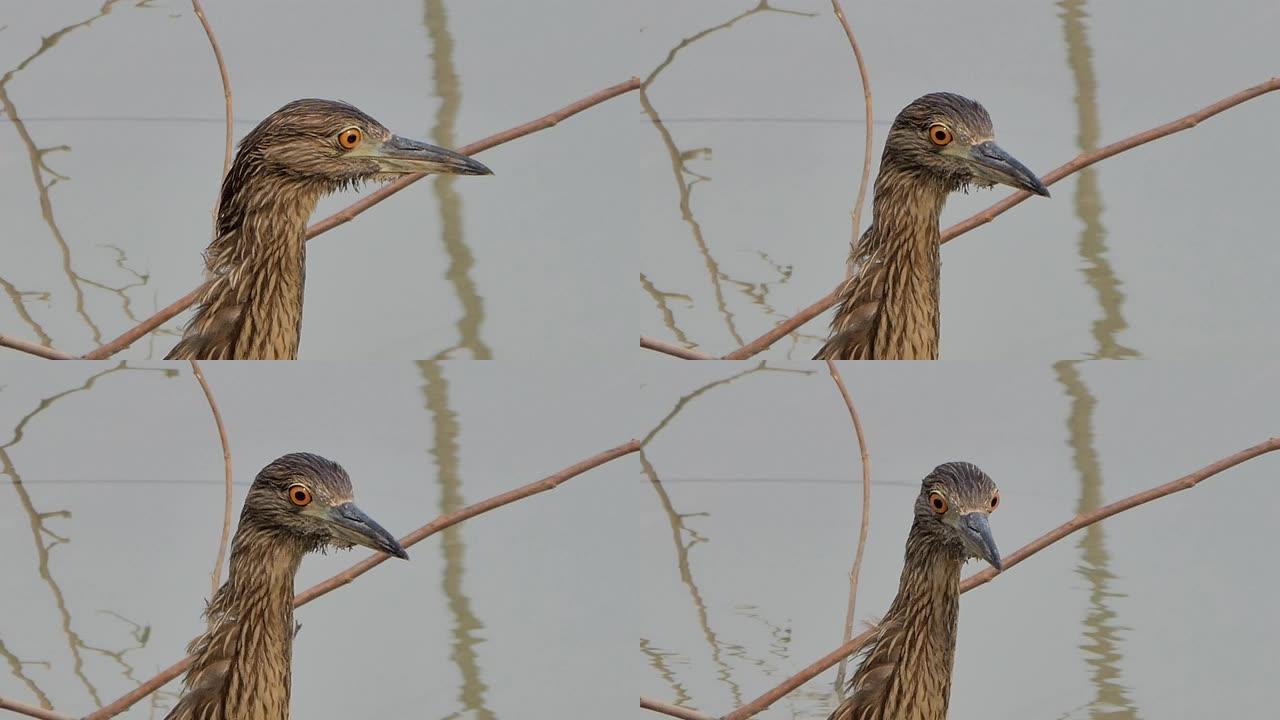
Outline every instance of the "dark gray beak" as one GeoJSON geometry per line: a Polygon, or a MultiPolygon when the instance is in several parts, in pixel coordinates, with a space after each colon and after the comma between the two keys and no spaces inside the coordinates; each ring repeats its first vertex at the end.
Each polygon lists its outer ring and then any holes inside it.
{"type": "Polygon", "coordinates": [[[459,175],[492,175],[492,171],[481,163],[465,155],[443,148],[399,136],[395,135],[382,143],[372,155],[386,173],[411,173],[422,172],[459,175]]]}
{"type": "Polygon", "coordinates": [[[329,513],[329,519],[333,526],[332,530],[335,537],[339,540],[368,547],[402,559],[408,559],[408,554],[393,535],[357,507],[354,503],[349,502],[333,507],[329,513]]]}
{"type": "Polygon", "coordinates": [[[988,516],[987,512],[973,512],[960,517],[960,528],[965,544],[975,556],[987,561],[998,570],[1003,570],[1001,558],[989,527],[988,516]]]}
{"type": "Polygon", "coordinates": [[[992,141],[987,141],[972,145],[968,159],[973,166],[973,173],[980,178],[993,183],[998,183],[1024,190],[1045,197],[1049,197],[1049,190],[1034,173],[992,141]]]}

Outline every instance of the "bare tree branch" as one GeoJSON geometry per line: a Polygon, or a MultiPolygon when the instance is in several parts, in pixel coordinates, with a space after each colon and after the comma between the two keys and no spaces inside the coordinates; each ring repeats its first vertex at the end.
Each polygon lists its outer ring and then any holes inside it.
{"type": "Polygon", "coordinates": [[[205,395],[213,416],[223,452],[225,489],[224,494],[224,514],[219,547],[211,577],[212,588],[210,597],[218,590],[222,568],[228,544],[233,507],[233,481],[232,458],[227,435],[219,409],[211,390],[204,377],[197,360],[189,360],[193,373],[205,395]]]}
{"type": "Polygon", "coordinates": [[[685,720],[718,720],[714,717],[701,712],[640,696],[640,707],[685,720]]]}
{"type": "MultiPolygon", "coordinates": [[[[850,589],[842,638],[842,643],[851,640],[854,621],[859,576],[869,527],[871,476],[869,452],[859,415],[834,361],[826,360],[828,369],[849,412],[860,451],[862,474],[862,498],[860,526],[854,561],[849,575],[850,589]]],[[[840,662],[835,683],[837,694],[843,698],[843,694],[848,657],[846,655],[840,662]]]]}
{"type": "MultiPolygon", "coordinates": [[[[402,546],[408,548],[433,534],[467,519],[530,496],[554,489],[566,481],[596,467],[639,450],[641,444],[634,439],[588,458],[545,478],[443,515],[400,539],[402,546]]],[[[117,700],[86,716],[83,720],[103,720],[114,717],[185,671],[193,658],[187,657],[170,666],[117,700]]],[[[295,607],[303,605],[333,590],[346,585],[386,560],[388,556],[378,553],[321,582],[296,595],[294,601],[295,607]]]]}
{"type": "Polygon", "coordinates": [[[718,358],[698,351],[686,348],[642,335],[640,339],[640,347],[660,352],[683,359],[704,360],[713,360],[718,358]]]}

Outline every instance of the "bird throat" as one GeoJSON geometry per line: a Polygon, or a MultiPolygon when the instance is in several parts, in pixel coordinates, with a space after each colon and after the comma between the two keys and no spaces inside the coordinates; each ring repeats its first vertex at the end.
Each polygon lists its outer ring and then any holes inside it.
{"type": "Polygon", "coordinates": [[[843,720],[944,720],[947,712],[956,641],[959,598],[959,577],[964,558],[959,551],[923,530],[917,520],[908,539],[906,557],[898,594],[879,625],[877,634],[865,659],[850,682],[851,698],[831,716],[843,720]]]}
{"type": "Polygon", "coordinates": [[[262,530],[241,523],[234,540],[227,580],[214,596],[205,612],[209,629],[192,643],[188,651],[195,656],[185,678],[186,693],[165,720],[285,720],[289,717],[294,584],[294,577],[307,548],[262,530]]]}
{"type": "Polygon", "coordinates": [[[224,189],[219,209],[216,236],[205,253],[208,280],[197,300],[198,306],[180,344],[169,357],[212,359],[295,359],[300,337],[305,271],[305,225],[326,188],[305,181],[266,174],[237,173],[234,168],[224,189]],[[237,177],[245,178],[242,184],[232,184],[237,177]]]}
{"type": "Polygon", "coordinates": [[[872,224],[851,251],[856,272],[843,289],[832,327],[832,339],[818,356],[836,359],[937,359],[940,323],[939,302],[940,272],[939,219],[949,188],[943,180],[889,166],[882,168],[875,183],[872,224]]]}

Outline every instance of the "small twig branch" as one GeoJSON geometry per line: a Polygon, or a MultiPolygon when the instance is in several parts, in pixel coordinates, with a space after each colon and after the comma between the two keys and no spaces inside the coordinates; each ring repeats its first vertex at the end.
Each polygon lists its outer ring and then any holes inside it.
{"type": "Polygon", "coordinates": [[[203,374],[197,360],[189,360],[193,373],[205,395],[213,416],[223,452],[225,489],[224,494],[224,515],[218,551],[211,577],[212,588],[210,597],[219,590],[220,578],[229,539],[233,507],[233,481],[232,458],[228,438],[220,412],[212,392],[203,374]]]}
{"type": "MultiPolygon", "coordinates": [[[[225,103],[225,139],[224,162],[221,178],[225,179],[229,169],[232,157],[233,141],[233,127],[232,94],[229,77],[222,53],[214,32],[205,14],[204,9],[200,0],[192,0],[193,9],[208,38],[213,51],[220,75],[223,88],[225,103]]],[[[217,202],[214,204],[216,213],[217,202]]]]}
{"type": "MultiPolygon", "coordinates": [[[[852,48],[859,73],[864,96],[865,124],[864,162],[856,200],[852,211],[852,230],[851,247],[856,246],[860,233],[861,215],[865,200],[865,195],[870,173],[873,148],[873,126],[872,95],[869,84],[869,75],[859,46],[839,0],[831,0],[835,15],[840,22],[852,48]]],[[[854,269],[854,256],[851,251],[846,269],[846,279],[852,277],[854,269]]]]}
{"type": "MultiPolygon", "coordinates": [[[[843,381],[835,362],[827,360],[828,369],[849,412],[860,451],[862,475],[862,498],[860,526],[855,556],[849,576],[850,588],[845,621],[842,636],[842,643],[847,642],[851,639],[855,615],[858,582],[869,526],[871,478],[871,473],[869,452],[860,418],[852,399],[843,381]]],[[[840,660],[835,683],[836,691],[842,698],[848,659],[847,655],[840,660]]]]}
{"type": "Polygon", "coordinates": [[[0,697],[0,710],[7,710],[43,720],[76,720],[72,717],[41,708],[29,705],[5,698],[0,697]]]}
{"type": "Polygon", "coordinates": [[[718,720],[714,716],[672,704],[641,696],[640,703],[640,708],[651,710],[684,720],[718,720]]]}
{"type": "Polygon", "coordinates": [[[642,335],[640,341],[640,348],[653,350],[682,359],[701,360],[713,360],[718,358],[701,352],[642,335]]]}
{"type": "MultiPolygon", "coordinates": [[[[527,497],[553,489],[568,480],[601,465],[639,450],[641,444],[635,439],[593,456],[540,480],[440,516],[399,540],[406,549],[437,532],[470,518],[527,497]]],[[[185,671],[193,659],[189,656],[170,666],[117,700],[86,716],[83,720],[103,720],[114,717],[185,671]]],[[[303,605],[329,592],[346,585],[386,560],[388,556],[380,552],[294,596],[295,607],[303,605]]]]}
{"type": "MultiPolygon", "coordinates": [[[[471,155],[524,136],[553,127],[564,120],[608,100],[639,88],[641,83],[639,78],[633,77],[627,81],[604,89],[549,114],[457,149],[464,154],[471,155]]],[[[157,328],[193,304],[201,289],[197,288],[115,339],[83,355],[82,359],[102,359],[110,357],[157,328]]],[[[425,176],[418,174],[406,176],[385,186],[336,213],[310,226],[305,235],[309,239],[351,220],[361,213],[425,176]]],[[[42,352],[38,350],[41,346],[0,335],[0,346],[5,346],[51,359],[72,359],[76,356],[44,348],[42,352]]]]}
{"type": "MultiPolygon", "coordinates": [[[[1194,487],[1204,480],[1256,457],[1280,449],[1280,437],[1273,437],[1263,442],[1230,455],[1187,475],[1076,516],[1020,548],[1004,559],[1005,572],[1050,545],[1081,529],[1124,511],[1183,490],[1194,487]]],[[[719,720],[745,720],[766,709],[778,700],[826,670],[838,663],[840,659],[858,651],[873,635],[874,630],[867,630],[808,666],[758,698],[724,716],[719,720]]],[[[991,581],[998,574],[992,567],[965,578],[960,587],[962,593],[991,581]]]]}
{"type": "MultiPolygon", "coordinates": [[[[1190,114],[1090,152],[1081,154],[1042,177],[1043,184],[1050,185],[1092,164],[1147,143],[1194,127],[1205,120],[1252,99],[1280,88],[1280,77],[1276,77],[1227,97],[1190,114]]],[[[776,341],[790,334],[834,305],[838,298],[838,288],[791,317],[779,323],[758,338],[725,355],[721,359],[747,359],[768,348],[776,341]]],[[[946,242],[988,222],[1029,197],[1025,190],[1016,192],[941,232],[941,243],[946,242]]]]}

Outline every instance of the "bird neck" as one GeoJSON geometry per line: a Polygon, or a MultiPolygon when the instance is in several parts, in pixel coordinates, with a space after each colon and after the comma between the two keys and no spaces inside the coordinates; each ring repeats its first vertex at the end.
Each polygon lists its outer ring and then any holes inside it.
{"type": "Polygon", "coordinates": [[[294,577],[307,548],[296,539],[262,527],[243,517],[233,542],[227,580],[215,594],[206,611],[208,630],[188,648],[195,657],[185,677],[186,692],[170,717],[176,720],[207,717],[216,720],[287,720],[289,713],[291,651],[294,632],[293,619],[294,577]]]}
{"type": "Polygon", "coordinates": [[[841,326],[840,313],[848,313],[848,325],[857,320],[868,322],[863,350],[855,355],[860,359],[936,359],[938,355],[940,255],[939,217],[949,190],[944,182],[931,176],[897,166],[891,162],[882,166],[874,187],[872,224],[852,250],[853,261],[862,270],[845,293],[835,325],[841,326]],[[856,318],[858,310],[871,316],[856,318]]]}
{"type": "Polygon", "coordinates": [[[322,195],[332,189],[304,178],[286,177],[255,166],[253,158],[238,158],[223,185],[214,238],[205,253],[208,282],[197,299],[197,309],[175,354],[179,357],[234,359],[295,359],[301,330],[305,269],[305,234],[307,221],[322,195]],[[185,345],[199,354],[177,354],[185,345]]]}
{"type": "Polygon", "coordinates": [[[847,716],[861,720],[944,720],[947,712],[957,632],[960,570],[964,560],[960,551],[938,540],[917,520],[908,538],[905,562],[898,593],[880,624],[871,649],[850,683],[859,699],[857,706],[862,713],[847,716]]]}

